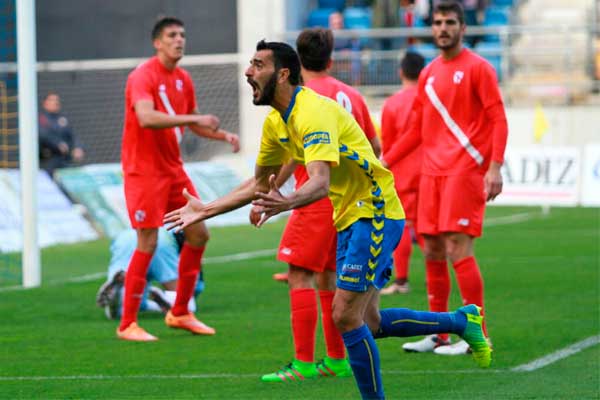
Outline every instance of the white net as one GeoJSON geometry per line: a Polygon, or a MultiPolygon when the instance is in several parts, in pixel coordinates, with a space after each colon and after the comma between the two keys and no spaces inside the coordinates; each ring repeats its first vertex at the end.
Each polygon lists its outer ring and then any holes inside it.
{"type": "MultiPolygon", "coordinates": [[[[119,162],[124,109],[124,89],[127,76],[143,59],[121,59],[74,62],[58,62],[44,63],[38,74],[38,92],[41,97],[51,90],[59,93],[62,101],[63,111],[69,119],[77,138],[86,151],[86,163],[119,162]]],[[[221,126],[225,129],[237,133],[239,129],[238,90],[238,55],[185,56],[182,66],[190,73],[195,84],[200,113],[216,114],[221,120],[221,126]]],[[[200,161],[230,150],[229,146],[223,143],[199,138],[191,133],[184,137],[181,147],[183,156],[186,161],[200,161]]]]}

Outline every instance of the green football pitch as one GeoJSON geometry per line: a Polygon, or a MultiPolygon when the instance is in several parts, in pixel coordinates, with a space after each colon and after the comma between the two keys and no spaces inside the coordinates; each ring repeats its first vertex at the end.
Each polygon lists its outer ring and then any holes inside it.
{"type": "MultiPolygon", "coordinates": [[[[103,281],[109,254],[107,240],[49,248],[42,251],[43,287],[24,291],[10,287],[17,283],[4,278],[0,288],[0,398],[55,399],[143,399],[360,399],[353,378],[321,379],[291,384],[261,384],[259,375],[272,372],[289,361],[293,355],[287,286],[272,280],[271,275],[285,268],[273,256],[285,221],[278,221],[258,230],[250,226],[212,229],[204,269],[207,288],[199,298],[200,318],[218,330],[214,337],[202,337],[167,328],[158,314],[141,314],[139,323],[161,339],[154,343],[129,343],[115,339],[116,322],[107,320],[94,302],[96,290],[103,281]]],[[[447,357],[430,354],[406,354],[400,350],[405,339],[389,338],[378,342],[387,399],[600,399],[600,294],[600,209],[554,208],[546,215],[538,208],[489,208],[484,237],[477,242],[476,252],[486,283],[488,326],[494,346],[494,362],[489,370],[478,370],[470,356],[447,357]]],[[[382,307],[426,308],[423,260],[417,249],[411,263],[411,293],[382,298],[382,307]]],[[[461,305],[454,280],[450,307],[461,305]]],[[[319,332],[316,356],[324,356],[323,339],[319,332]]]]}

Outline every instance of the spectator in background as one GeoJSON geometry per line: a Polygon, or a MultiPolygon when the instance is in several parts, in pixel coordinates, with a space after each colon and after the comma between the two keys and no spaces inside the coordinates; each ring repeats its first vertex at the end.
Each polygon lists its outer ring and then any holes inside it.
{"type": "Polygon", "coordinates": [[[345,29],[343,15],[339,12],[332,12],[329,17],[329,27],[334,35],[334,44],[333,49],[338,55],[335,66],[336,71],[341,75],[343,75],[349,71],[351,78],[343,80],[349,81],[354,85],[360,85],[360,38],[343,38],[337,37],[336,32],[345,29]]]}
{"type": "Polygon", "coordinates": [[[469,26],[473,26],[480,25],[483,23],[485,16],[485,10],[488,5],[488,0],[461,0],[465,14],[465,23],[469,26]]]}
{"type": "MultiPolygon", "coordinates": [[[[395,28],[399,26],[399,9],[400,5],[398,0],[375,0],[373,7],[373,28],[395,28]]],[[[394,48],[394,39],[390,38],[385,38],[377,40],[376,50],[390,50],[394,48]]]]}
{"type": "MultiPolygon", "coordinates": [[[[404,208],[406,216],[406,221],[403,234],[400,241],[393,254],[396,277],[393,283],[380,291],[382,295],[409,292],[408,274],[413,241],[417,242],[423,250],[423,237],[416,233],[417,204],[422,157],[421,146],[417,146],[409,155],[389,168],[394,176],[395,188],[404,208]]],[[[412,122],[412,107],[418,92],[418,79],[421,71],[425,65],[425,60],[419,53],[409,52],[402,58],[399,73],[403,88],[386,100],[382,109],[382,145],[384,158],[392,147],[408,130],[412,122]]]]}
{"type": "MultiPolygon", "coordinates": [[[[485,10],[488,4],[488,0],[462,0],[461,3],[462,3],[465,15],[465,22],[467,26],[478,26],[483,24],[485,16],[485,10]]],[[[472,36],[467,36],[466,41],[471,47],[475,45],[482,37],[479,35],[470,35],[472,36]]]]}
{"type": "Polygon", "coordinates": [[[334,51],[353,50],[358,50],[359,46],[358,41],[349,38],[345,38],[335,37],[336,30],[337,31],[345,29],[344,22],[344,18],[341,12],[334,12],[329,15],[328,23],[330,28],[334,33],[334,51]]]}
{"type": "Polygon", "coordinates": [[[56,169],[66,167],[83,162],[85,154],[84,151],[77,141],[67,118],[61,111],[61,103],[60,96],[54,92],[49,92],[44,99],[42,103],[42,110],[39,115],[39,130],[40,162],[41,168],[47,171],[51,177],[56,169]]]}
{"type": "MultiPolygon", "coordinates": [[[[401,27],[406,28],[410,28],[416,26],[416,21],[415,0],[400,0],[399,2],[400,6],[399,11],[399,22],[401,27]]],[[[413,37],[409,37],[405,40],[407,45],[413,45],[417,40],[413,37]]]]}

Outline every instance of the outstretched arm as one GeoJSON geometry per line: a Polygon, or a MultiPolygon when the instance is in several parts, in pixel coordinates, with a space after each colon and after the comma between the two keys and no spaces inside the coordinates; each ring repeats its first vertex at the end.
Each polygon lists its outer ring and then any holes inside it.
{"type": "Polygon", "coordinates": [[[144,128],[156,129],[160,129],[187,125],[192,126],[201,126],[213,131],[218,129],[220,122],[216,116],[208,114],[203,115],[197,114],[172,115],[155,109],[153,101],[144,99],[136,102],[134,107],[139,124],[144,128]]]}
{"type": "Polygon", "coordinates": [[[184,189],[183,194],[188,201],[186,205],[165,215],[163,222],[167,225],[168,230],[174,230],[178,232],[190,225],[241,207],[249,203],[255,198],[257,193],[267,192],[269,189],[268,177],[277,174],[281,166],[271,166],[267,167],[257,166],[255,170],[255,176],[245,181],[226,195],[210,203],[204,204],[197,198],[191,195],[184,189]]]}
{"type": "Polygon", "coordinates": [[[314,202],[326,196],[329,190],[330,172],[330,166],[328,162],[322,161],[313,161],[306,166],[309,179],[297,190],[287,197],[282,195],[276,183],[276,178],[274,175],[270,176],[269,181],[270,189],[268,193],[256,193],[257,199],[252,202],[255,207],[256,212],[262,214],[262,218],[255,224],[259,227],[270,218],[282,212],[300,207],[314,202]]]}
{"type": "Polygon", "coordinates": [[[231,133],[222,129],[214,130],[208,128],[197,124],[193,124],[188,126],[196,135],[210,139],[224,141],[229,143],[232,147],[232,152],[236,153],[240,150],[240,146],[239,139],[238,135],[231,133]]]}

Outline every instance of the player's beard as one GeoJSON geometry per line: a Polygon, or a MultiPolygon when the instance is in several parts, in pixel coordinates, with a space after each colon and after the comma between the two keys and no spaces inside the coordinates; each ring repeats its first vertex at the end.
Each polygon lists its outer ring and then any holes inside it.
{"type": "Polygon", "coordinates": [[[439,40],[439,38],[435,40],[435,45],[441,50],[448,50],[453,48],[457,46],[459,43],[461,39],[460,35],[457,35],[453,37],[449,37],[450,40],[446,43],[448,44],[440,45],[439,40]]]}
{"type": "Polygon", "coordinates": [[[266,83],[263,89],[260,97],[252,100],[255,105],[270,105],[274,99],[277,79],[277,72],[274,72],[266,83]]]}

